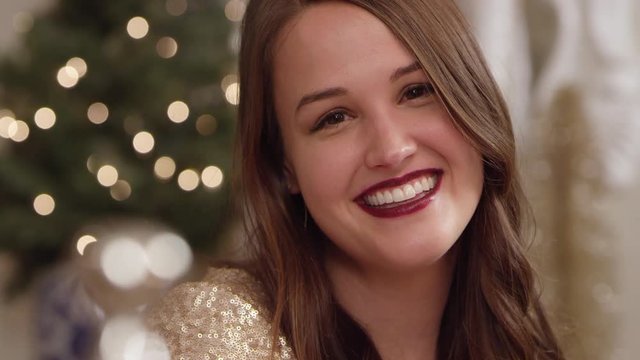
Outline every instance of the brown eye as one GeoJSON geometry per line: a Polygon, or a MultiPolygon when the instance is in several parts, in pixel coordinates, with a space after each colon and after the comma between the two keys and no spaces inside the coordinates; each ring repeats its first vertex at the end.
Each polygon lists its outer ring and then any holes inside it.
{"type": "Polygon", "coordinates": [[[428,97],[434,93],[434,89],[432,85],[428,83],[424,83],[426,84],[421,84],[410,86],[405,92],[403,96],[403,100],[411,100],[423,97],[428,97]]]}
{"type": "Polygon", "coordinates": [[[327,127],[332,127],[337,126],[348,119],[349,115],[345,111],[339,110],[338,111],[334,111],[327,114],[321,117],[311,130],[313,132],[320,130],[327,127]]]}

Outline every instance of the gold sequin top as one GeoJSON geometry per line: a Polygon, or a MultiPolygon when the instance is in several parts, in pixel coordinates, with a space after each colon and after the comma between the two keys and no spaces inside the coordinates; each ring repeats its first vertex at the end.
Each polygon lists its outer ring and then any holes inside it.
{"type": "MultiPolygon", "coordinates": [[[[272,348],[272,330],[270,322],[270,313],[263,304],[264,293],[260,284],[245,271],[238,269],[221,268],[210,270],[202,281],[193,283],[186,283],[175,288],[147,315],[146,324],[164,339],[171,353],[171,359],[188,360],[201,360],[270,359],[272,348]]],[[[279,336],[279,342],[273,358],[278,360],[285,359],[295,360],[291,347],[283,336],[279,336]]]]}

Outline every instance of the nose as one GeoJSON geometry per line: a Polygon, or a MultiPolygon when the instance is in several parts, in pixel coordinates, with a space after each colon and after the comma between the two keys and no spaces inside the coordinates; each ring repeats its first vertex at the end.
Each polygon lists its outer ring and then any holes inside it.
{"type": "Polygon", "coordinates": [[[370,121],[370,130],[369,134],[370,140],[365,159],[366,166],[373,168],[382,167],[393,167],[402,163],[416,152],[417,148],[417,144],[411,133],[410,129],[406,128],[406,124],[402,125],[402,119],[394,119],[389,117],[385,117],[370,121]]]}

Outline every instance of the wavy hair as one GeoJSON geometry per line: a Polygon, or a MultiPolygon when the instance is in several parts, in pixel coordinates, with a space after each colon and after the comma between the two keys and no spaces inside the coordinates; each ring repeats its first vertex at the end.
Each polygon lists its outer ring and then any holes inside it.
{"type": "MultiPolygon", "coordinates": [[[[453,279],[438,338],[438,359],[564,359],[541,305],[532,268],[525,256],[526,204],[516,170],[514,137],[508,112],[502,96],[465,21],[452,0],[347,0],[371,13],[384,23],[416,58],[433,83],[440,99],[450,114],[453,124],[481,154],[484,162],[484,181],[483,192],[475,213],[455,246],[459,249],[453,279]]],[[[306,229],[304,206],[301,196],[290,194],[286,186],[283,146],[274,107],[272,70],[274,54],[280,32],[291,20],[318,0],[250,0],[243,24],[240,57],[240,96],[236,148],[236,181],[239,201],[252,251],[252,271],[264,286],[272,312],[274,329],[279,329],[289,339],[298,358],[306,360],[335,359],[380,359],[379,355],[367,334],[335,301],[323,263],[323,244],[327,239],[312,221],[306,229]]]]}

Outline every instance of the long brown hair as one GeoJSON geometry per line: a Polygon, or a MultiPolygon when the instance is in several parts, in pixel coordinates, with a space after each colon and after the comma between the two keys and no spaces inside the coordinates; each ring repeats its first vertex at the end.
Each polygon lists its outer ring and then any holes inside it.
{"type": "MultiPolygon", "coordinates": [[[[455,126],[482,155],[484,162],[484,188],[476,212],[456,245],[459,250],[453,281],[442,321],[438,344],[438,359],[564,359],[541,306],[535,285],[533,270],[524,255],[525,202],[516,170],[514,137],[505,103],[464,20],[452,0],[348,0],[347,2],[363,8],[381,20],[416,57],[432,81],[455,126]]],[[[302,360],[380,358],[367,333],[336,304],[323,264],[323,233],[306,216],[301,196],[290,194],[286,186],[283,148],[273,101],[272,64],[279,33],[299,13],[318,0],[251,0],[244,19],[240,56],[240,96],[236,156],[237,181],[246,230],[253,246],[253,272],[263,284],[273,313],[273,326],[289,339],[298,358],[302,360]]]]}

